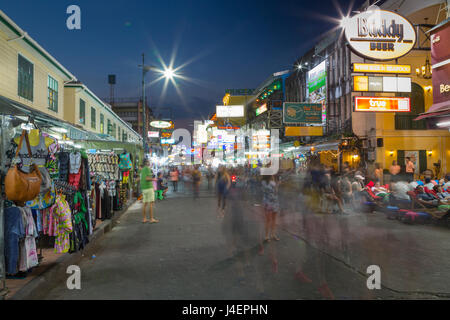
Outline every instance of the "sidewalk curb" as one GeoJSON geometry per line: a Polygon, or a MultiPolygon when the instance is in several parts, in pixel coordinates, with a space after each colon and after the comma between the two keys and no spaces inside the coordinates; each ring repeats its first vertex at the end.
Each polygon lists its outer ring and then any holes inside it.
{"type": "Polygon", "coordinates": [[[136,203],[137,199],[131,199],[123,210],[115,212],[113,218],[105,222],[95,230],[89,238],[89,244],[87,244],[84,250],[72,254],[67,253],[58,258],[53,265],[48,267],[48,269],[43,272],[25,285],[10,297],[6,297],[5,300],[24,300],[31,299],[30,297],[41,292],[45,292],[52,288],[55,282],[64,281],[67,279],[68,275],[66,272],[68,266],[78,264],[83,258],[91,256],[95,248],[97,240],[101,239],[104,235],[112,230],[116,226],[119,219],[127,212],[130,207],[136,203]]]}

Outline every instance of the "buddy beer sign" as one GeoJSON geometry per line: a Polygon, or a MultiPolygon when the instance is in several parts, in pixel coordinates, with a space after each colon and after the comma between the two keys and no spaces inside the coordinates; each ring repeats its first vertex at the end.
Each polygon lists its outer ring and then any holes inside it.
{"type": "Polygon", "coordinates": [[[365,11],[343,21],[343,26],[345,29],[345,35],[347,40],[354,51],[361,56],[374,60],[392,60],[400,57],[406,54],[414,47],[416,40],[416,33],[414,27],[407,19],[396,13],[383,10],[377,9],[365,11]]]}

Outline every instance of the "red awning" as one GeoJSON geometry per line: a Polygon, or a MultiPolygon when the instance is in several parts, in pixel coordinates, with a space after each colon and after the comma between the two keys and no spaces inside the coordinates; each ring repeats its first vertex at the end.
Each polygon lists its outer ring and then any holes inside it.
{"type": "Polygon", "coordinates": [[[449,101],[445,101],[440,103],[434,104],[431,106],[427,112],[423,113],[413,120],[419,120],[427,118],[439,116],[444,115],[450,115],[450,103],[449,101]]]}

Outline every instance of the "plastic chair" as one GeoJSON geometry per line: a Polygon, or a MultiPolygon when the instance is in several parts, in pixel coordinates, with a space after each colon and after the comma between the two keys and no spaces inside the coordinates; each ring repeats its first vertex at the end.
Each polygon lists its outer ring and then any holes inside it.
{"type": "Polygon", "coordinates": [[[163,190],[157,190],[155,191],[156,197],[158,200],[163,200],[164,198],[163,194],[163,190]]]}

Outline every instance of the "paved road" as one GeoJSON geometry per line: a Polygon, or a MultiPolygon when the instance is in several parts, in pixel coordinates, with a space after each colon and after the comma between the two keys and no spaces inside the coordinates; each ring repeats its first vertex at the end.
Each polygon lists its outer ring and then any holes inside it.
{"type": "Polygon", "coordinates": [[[96,258],[86,257],[80,264],[82,275],[81,290],[68,290],[64,283],[55,283],[53,289],[32,297],[38,299],[219,299],[324,299],[328,296],[318,289],[326,284],[336,299],[404,299],[417,298],[436,299],[436,293],[450,292],[449,280],[450,264],[448,254],[450,247],[450,230],[426,226],[408,226],[396,221],[387,220],[382,214],[367,215],[359,213],[344,216],[303,214],[306,207],[303,202],[296,200],[296,194],[283,193],[284,212],[280,218],[280,241],[264,244],[264,252],[260,252],[260,240],[262,216],[258,198],[250,196],[249,190],[237,189],[232,193],[225,219],[217,218],[215,195],[203,186],[199,199],[193,200],[189,187],[156,204],[156,217],[160,219],[159,224],[141,224],[141,203],[135,203],[121,219],[120,224],[98,241],[95,252],[96,258]],[[379,264],[382,270],[382,283],[384,287],[380,290],[367,290],[365,269],[371,264],[379,264]],[[300,269],[312,282],[300,281],[295,275],[300,269]]]}

